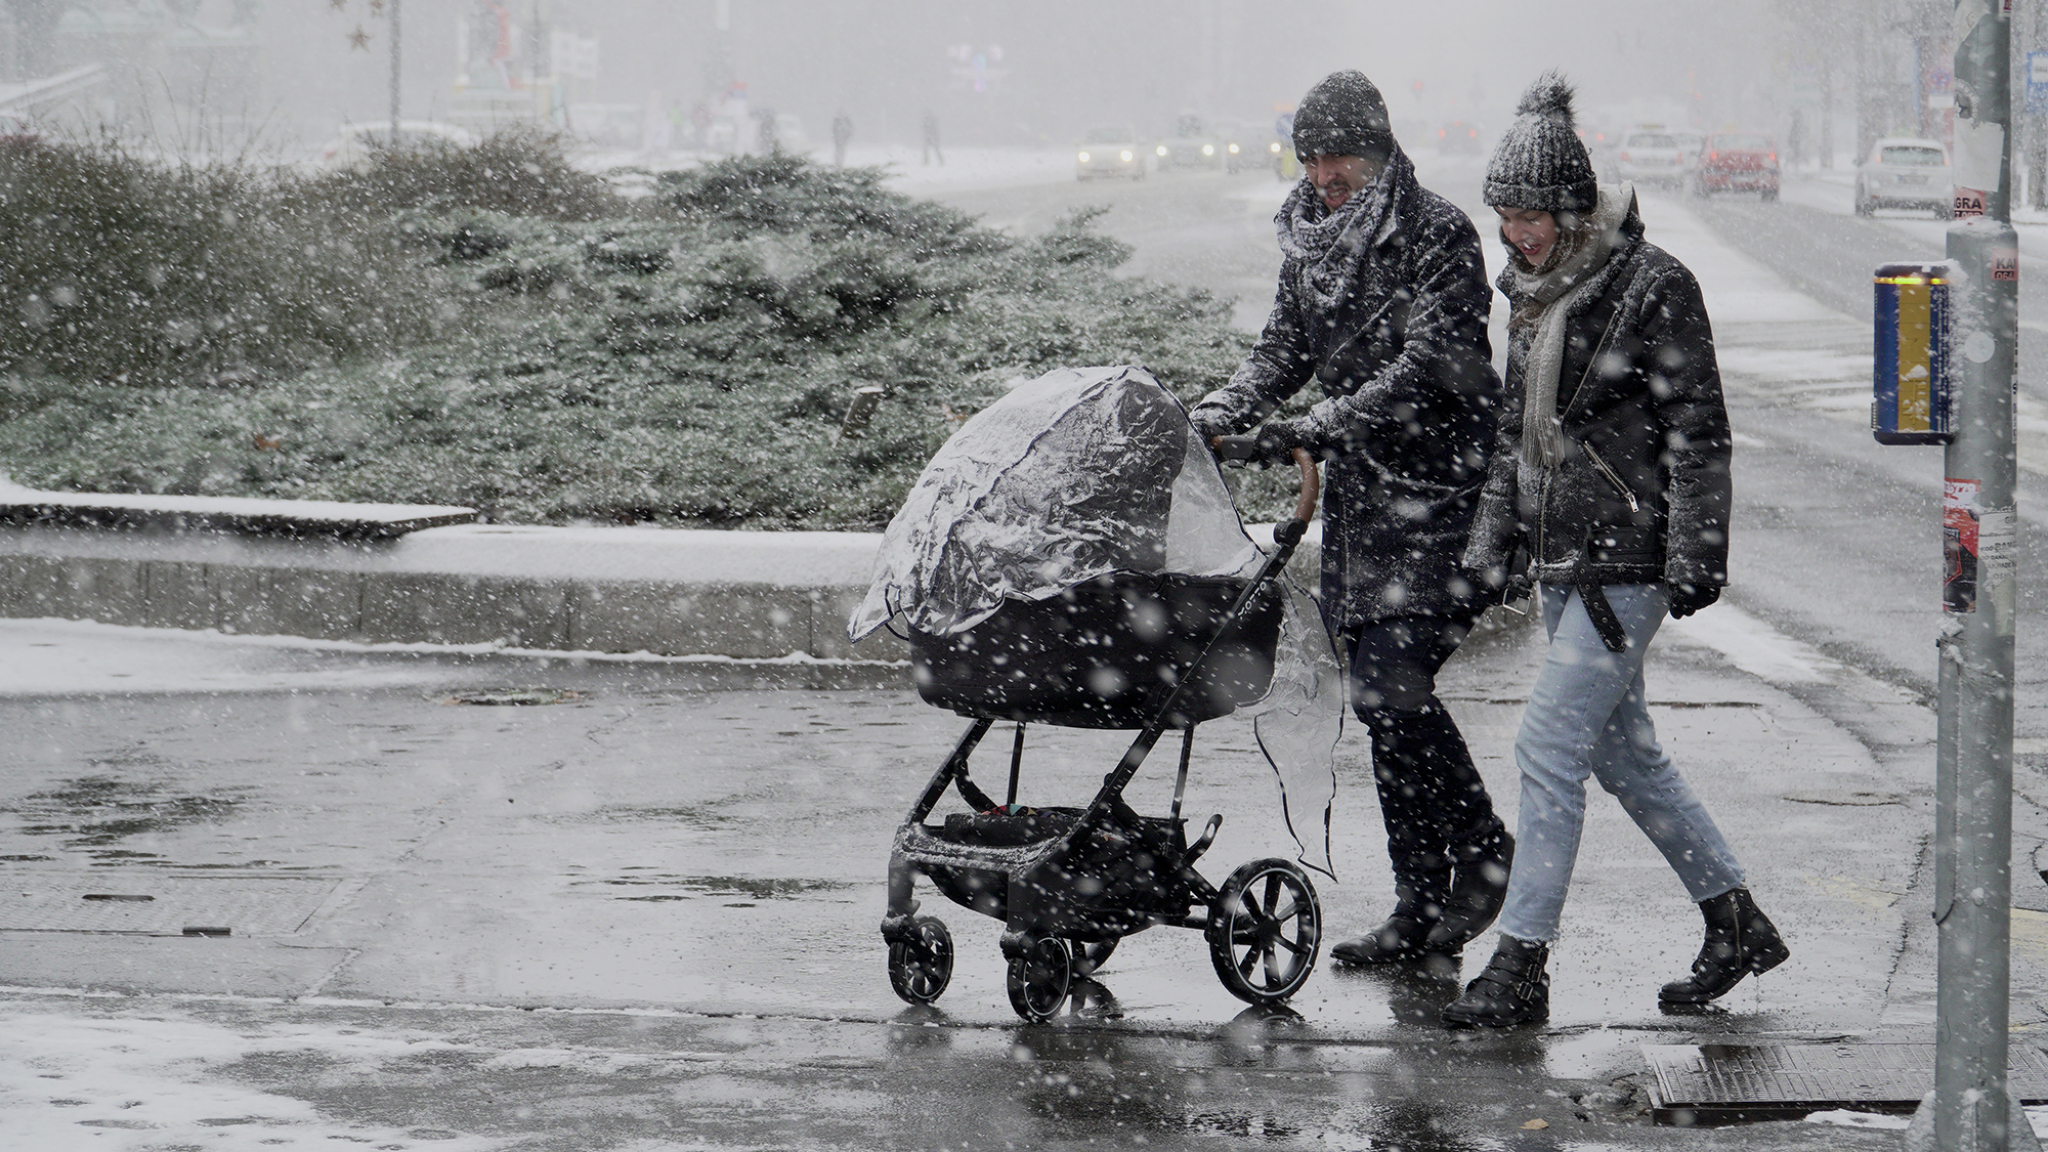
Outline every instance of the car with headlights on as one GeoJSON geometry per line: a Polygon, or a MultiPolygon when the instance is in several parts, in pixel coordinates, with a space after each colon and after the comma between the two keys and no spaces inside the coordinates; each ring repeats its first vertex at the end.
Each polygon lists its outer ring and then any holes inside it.
{"type": "Polygon", "coordinates": [[[1447,155],[1478,155],[1484,150],[1484,140],[1480,130],[1476,125],[1460,120],[1453,120],[1439,127],[1435,133],[1435,141],[1440,154],[1447,155]]]}
{"type": "Polygon", "coordinates": [[[1226,163],[1226,145],[1211,125],[1198,115],[1184,114],[1176,119],[1174,132],[1153,146],[1160,168],[1223,168],[1226,163]]]}
{"type": "Polygon", "coordinates": [[[1774,141],[1764,133],[1725,131],[1707,136],[1694,169],[1690,188],[1694,195],[1704,197],[1719,192],[1756,192],[1764,201],[1777,200],[1780,189],[1780,166],[1774,141]]]}
{"type": "Polygon", "coordinates": [[[1878,139],[1857,169],[1854,204],[1856,215],[1867,216],[1879,208],[1932,209],[1938,217],[1947,218],[1953,209],[1952,173],[1948,153],[1938,141],[1921,138],[1891,137],[1878,139]]]}
{"type": "Polygon", "coordinates": [[[1615,151],[1615,169],[1620,179],[1637,183],[1664,184],[1674,187],[1682,186],[1688,173],[1690,159],[1684,146],[1673,132],[1660,126],[1638,126],[1623,133],[1615,151]]]}
{"type": "Polygon", "coordinates": [[[1144,142],[1136,130],[1126,125],[1096,127],[1088,130],[1076,150],[1076,178],[1084,181],[1106,176],[1139,179],[1145,178],[1153,147],[1144,142]]]}

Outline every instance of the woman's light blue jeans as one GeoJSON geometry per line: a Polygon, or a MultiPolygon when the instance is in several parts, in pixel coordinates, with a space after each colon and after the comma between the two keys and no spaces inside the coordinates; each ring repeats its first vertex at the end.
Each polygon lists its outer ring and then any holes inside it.
{"type": "Polygon", "coordinates": [[[1610,653],[1601,640],[1575,588],[1545,584],[1539,590],[1550,647],[1531,694],[1514,747],[1522,782],[1516,852],[1498,929],[1521,940],[1554,941],[1580,843],[1585,813],[1587,776],[1595,776],[1662,853],[1696,903],[1745,885],[1743,872],[1714,822],[1658,743],[1646,705],[1643,669],[1646,649],[1668,610],[1662,585],[1609,585],[1604,591],[1630,641],[1624,653],[1610,653]]]}

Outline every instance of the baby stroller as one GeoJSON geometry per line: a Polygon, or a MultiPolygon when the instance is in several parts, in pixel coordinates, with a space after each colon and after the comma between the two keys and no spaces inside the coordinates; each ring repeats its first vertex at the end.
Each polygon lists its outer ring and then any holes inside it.
{"type": "MultiPolygon", "coordinates": [[[[1303,653],[1330,646],[1319,620],[1282,575],[1318,500],[1317,470],[1305,452],[1296,454],[1303,480],[1294,519],[1277,526],[1274,551],[1262,557],[1244,533],[1215,464],[1177,402],[1140,368],[1059,371],[1018,388],[968,422],[932,461],[888,531],[872,592],[848,628],[855,639],[896,618],[905,624],[920,696],[973,721],[912,806],[891,847],[887,913],[881,925],[893,990],[911,1004],[933,1003],[947,988],[955,959],[952,937],[941,920],[920,913],[913,886],[920,874],[953,902],[1002,921],[1009,1001],[1022,1018],[1041,1022],[1060,1012],[1079,978],[1098,970],[1123,937],[1160,924],[1202,930],[1219,980],[1240,999],[1260,1005],[1285,1001],[1307,981],[1319,953],[1323,925],[1315,889],[1302,865],[1277,857],[1246,862],[1216,886],[1195,869],[1223,822],[1217,814],[1191,843],[1181,811],[1197,725],[1300,689],[1303,653]],[[1091,801],[1076,808],[1019,805],[1026,723],[1137,731],[1091,801]],[[1140,815],[1125,802],[1123,791],[1167,731],[1181,733],[1178,771],[1167,815],[1140,815]],[[1017,724],[1000,805],[970,777],[970,756],[998,720],[1017,724]],[[968,809],[929,821],[950,788],[968,809]]],[[[1292,692],[1328,702],[1330,684],[1292,692]]]]}

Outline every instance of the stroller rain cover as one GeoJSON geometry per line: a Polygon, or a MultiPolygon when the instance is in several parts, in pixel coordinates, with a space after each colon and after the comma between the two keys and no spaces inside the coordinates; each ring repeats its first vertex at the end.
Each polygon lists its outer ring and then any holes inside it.
{"type": "MultiPolygon", "coordinates": [[[[1119,572],[1250,578],[1264,559],[1239,517],[1220,470],[1179,403],[1141,366],[1057,370],[1019,386],[966,422],[934,455],[886,531],[870,591],[849,622],[848,635],[856,642],[892,621],[937,637],[965,632],[997,612],[1007,600],[1044,600],[1089,580],[1119,572]]],[[[1304,863],[1330,874],[1328,823],[1335,790],[1334,755],[1344,711],[1343,677],[1318,608],[1308,593],[1283,573],[1284,607],[1271,687],[1263,699],[1237,709],[1252,716],[1259,745],[1276,772],[1285,819],[1304,863]]]]}

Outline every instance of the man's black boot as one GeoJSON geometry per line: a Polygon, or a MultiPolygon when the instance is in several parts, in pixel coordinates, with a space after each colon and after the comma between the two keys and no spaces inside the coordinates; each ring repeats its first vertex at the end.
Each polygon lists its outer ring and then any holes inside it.
{"type": "Polygon", "coordinates": [[[1762,974],[1788,959],[1789,950],[1771,921],[1759,910],[1745,887],[1699,902],[1705,923],[1705,940],[1687,979],[1666,984],[1660,991],[1660,1003],[1670,1005],[1705,1004],[1727,993],[1748,974],[1762,974]]]}
{"type": "Polygon", "coordinates": [[[1444,913],[1425,939],[1425,949],[1435,952],[1457,952],[1488,928],[1498,916],[1504,902],[1515,846],[1513,836],[1495,819],[1489,834],[1470,844],[1453,847],[1451,854],[1454,864],[1454,880],[1446,899],[1444,913]]]}
{"type": "Polygon", "coordinates": [[[1442,1022],[1450,1028],[1504,1027],[1544,1022],[1549,1014],[1548,944],[1522,940],[1502,933],[1493,956],[1479,976],[1472,981],[1461,996],[1441,1011],[1442,1022]]]}
{"type": "Polygon", "coordinates": [[[1426,942],[1444,911],[1443,896],[1450,868],[1432,871],[1419,881],[1396,882],[1397,904],[1392,914],[1381,924],[1358,937],[1336,944],[1331,950],[1332,960],[1345,965],[1375,965],[1407,962],[1419,959],[1431,952],[1426,942]]]}

